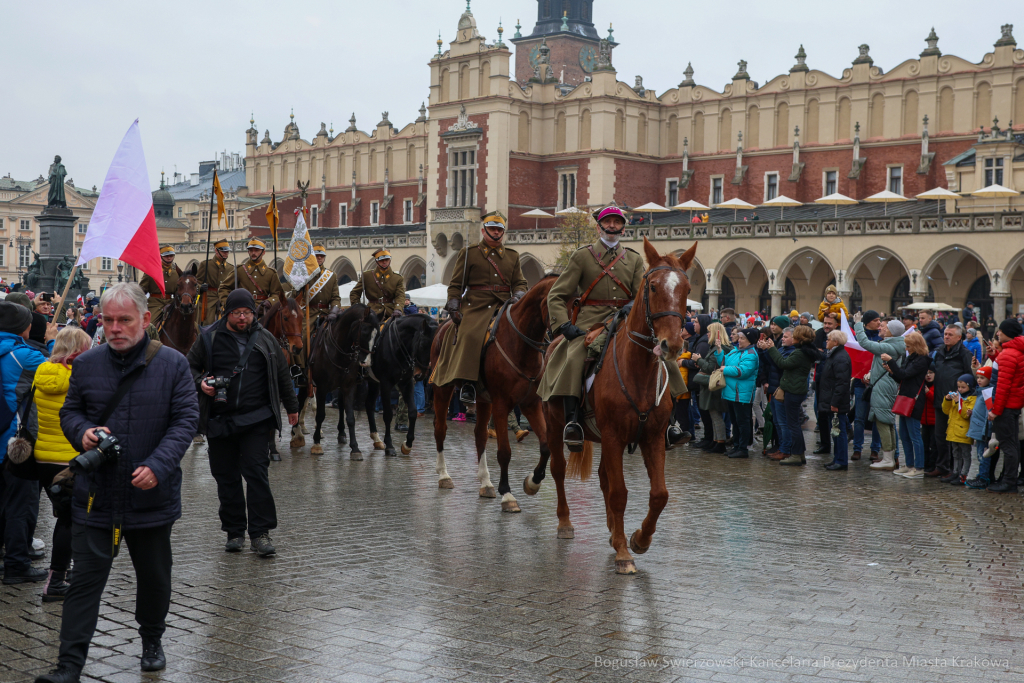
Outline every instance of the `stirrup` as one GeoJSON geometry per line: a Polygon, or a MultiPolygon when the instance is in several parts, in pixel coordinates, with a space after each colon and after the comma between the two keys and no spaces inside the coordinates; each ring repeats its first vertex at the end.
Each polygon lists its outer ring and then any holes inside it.
{"type": "Polygon", "coordinates": [[[583,451],[585,437],[582,427],[578,422],[568,422],[563,431],[563,442],[570,452],[574,452],[578,453],[583,451]]]}
{"type": "Polygon", "coordinates": [[[683,438],[685,434],[677,422],[671,422],[668,427],[666,433],[666,445],[667,449],[674,448],[683,438]]]}
{"type": "Polygon", "coordinates": [[[465,404],[475,404],[477,400],[475,385],[470,382],[466,382],[462,387],[460,393],[460,401],[465,404]]]}

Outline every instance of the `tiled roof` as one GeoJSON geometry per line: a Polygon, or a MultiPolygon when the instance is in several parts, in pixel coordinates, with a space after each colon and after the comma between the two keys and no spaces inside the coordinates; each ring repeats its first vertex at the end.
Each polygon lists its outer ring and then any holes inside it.
{"type": "Polygon", "coordinates": [[[0,190],[8,190],[31,191],[37,187],[37,181],[18,180],[7,177],[0,178],[0,190]]]}
{"type": "MultiPolygon", "coordinates": [[[[213,173],[211,172],[200,177],[197,185],[191,185],[189,179],[174,185],[166,185],[166,189],[176,200],[192,200],[197,199],[202,195],[211,191],[212,185],[213,173]]],[[[218,172],[218,177],[223,192],[234,192],[238,186],[245,186],[245,169],[241,169],[233,171],[218,172]]]]}

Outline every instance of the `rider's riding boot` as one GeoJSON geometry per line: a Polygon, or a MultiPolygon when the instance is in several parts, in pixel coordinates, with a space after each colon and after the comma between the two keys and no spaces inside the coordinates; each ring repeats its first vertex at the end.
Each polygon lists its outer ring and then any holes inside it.
{"type": "Polygon", "coordinates": [[[570,452],[582,452],[584,444],[584,432],[582,427],[579,423],[579,399],[574,396],[564,396],[563,402],[566,425],[563,432],[563,441],[570,452]]]}
{"type": "Polygon", "coordinates": [[[475,404],[477,400],[475,383],[466,381],[462,386],[460,394],[460,399],[463,404],[475,404]]]}

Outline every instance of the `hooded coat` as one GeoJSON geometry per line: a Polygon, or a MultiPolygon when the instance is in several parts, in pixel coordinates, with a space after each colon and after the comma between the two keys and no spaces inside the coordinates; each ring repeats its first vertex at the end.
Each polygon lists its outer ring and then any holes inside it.
{"type": "Polygon", "coordinates": [[[875,421],[885,424],[895,424],[895,416],[892,409],[898,390],[898,383],[888,372],[880,356],[885,353],[894,358],[902,358],[905,354],[905,341],[903,337],[886,337],[876,341],[871,341],[865,333],[863,323],[856,323],[855,328],[856,340],[862,348],[874,355],[869,377],[869,383],[872,388],[868,420],[875,421]]]}

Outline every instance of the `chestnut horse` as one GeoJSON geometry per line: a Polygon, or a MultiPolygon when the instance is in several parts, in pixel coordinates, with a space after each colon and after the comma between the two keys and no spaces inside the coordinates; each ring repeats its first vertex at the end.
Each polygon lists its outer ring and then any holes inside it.
{"type": "MultiPolygon", "coordinates": [[[[607,341],[609,347],[586,397],[587,413],[593,406],[594,420],[583,421],[587,440],[603,444],[598,474],[605,502],[610,544],[616,552],[616,572],[622,574],[634,574],[636,569],[630,550],[638,554],[644,554],[651,544],[657,521],[668,500],[664,474],[665,434],[672,411],[672,402],[666,391],[671,362],[678,357],[682,347],[681,332],[690,286],[686,273],[694,260],[697,244],[678,257],[659,254],[645,237],[644,252],[649,265],[628,314],[607,341]],[[640,528],[631,535],[627,544],[623,520],[627,499],[623,470],[623,452],[628,445],[631,453],[639,445],[651,484],[648,513],[640,528]],[[592,431],[592,424],[599,425],[600,435],[592,431]]],[[[574,534],[564,490],[565,464],[562,437],[565,420],[561,398],[544,403],[551,449],[551,472],[557,488],[558,538],[572,538],[574,534]]],[[[591,463],[586,453],[590,449],[589,444],[583,453],[571,453],[569,469],[579,473],[581,479],[588,478],[591,463]]]]}
{"type": "Polygon", "coordinates": [[[184,271],[179,278],[175,292],[171,295],[171,301],[162,310],[162,318],[157,327],[159,333],[158,340],[186,356],[200,333],[195,319],[196,303],[199,291],[199,283],[196,275],[197,267],[194,263],[189,270],[184,271]]]}
{"type": "MultiPolygon", "coordinates": [[[[514,406],[519,405],[540,441],[540,460],[532,474],[527,476],[522,486],[529,496],[537,493],[544,478],[550,453],[547,442],[541,403],[536,393],[540,377],[544,370],[547,345],[545,337],[548,326],[547,296],[557,276],[546,276],[516,303],[507,302],[498,310],[492,323],[490,338],[483,351],[480,377],[490,396],[490,402],[485,402],[483,392],[478,396],[475,438],[478,460],[479,496],[494,499],[495,490],[489,476],[486,453],[488,420],[493,414],[498,440],[497,459],[501,469],[498,491],[502,497],[502,511],[511,513],[520,512],[520,507],[511,492],[508,474],[511,455],[507,418],[514,406]]],[[[434,389],[434,430],[437,453],[438,488],[454,488],[454,484],[445,467],[444,445],[447,429],[447,411],[455,388],[454,384],[434,389]]],[[[436,365],[445,335],[440,330],[435,339],[431,353],[431,368],[436,365]]]]}
{"type": "MultiPolygon", "coordinates": [[[[271,333],[277,340],[284,354],[286,361],[291,369],[293,379],[302,373],[293,362],[293,349],[303,349],[303,338],[302,331],[303,319],[302,310],[294,299],[287,298],[282,301],[276,302],[267,309],[261,319],[261,325],[271,333]]],[[[301,423],[292,428],[291,447],[302,447],[305,442],[300,429],[301,423]]],[[[275,439],[271,439],[271,460],[280,460],[276,446],[275,439]]]]}

